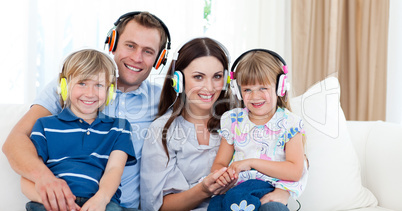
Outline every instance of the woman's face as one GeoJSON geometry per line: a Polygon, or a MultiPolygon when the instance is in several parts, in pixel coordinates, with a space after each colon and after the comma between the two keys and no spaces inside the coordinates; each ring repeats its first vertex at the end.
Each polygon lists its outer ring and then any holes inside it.
{"type": "Polygon", "coordinates": [[[221,93],[223,87],[224,81],[224,68],[221,62],[216,58],[212,56],[204,56],[194,60],[183,70],[185,85],[184,84],[185,92],[187,97],[186,106],[186,110],[188,114],[193,115],[203,115],[211,113],[211,109],[221,93]]]}

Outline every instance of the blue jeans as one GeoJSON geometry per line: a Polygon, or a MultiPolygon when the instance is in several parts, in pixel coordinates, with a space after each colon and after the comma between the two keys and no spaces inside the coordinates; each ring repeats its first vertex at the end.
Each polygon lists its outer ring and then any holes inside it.
{"type": "Polygon", "coordinates": [[[260,206],[259,211],[289,211],[289,210],[286,205],[283,204],[279,202],[269,202],[267,203],[266,203],[260,206]]]}
{"type": "MultiPolygon", "coordinates": [[[[29,211],[46,211],[45,207],[41,203],[33,202],[31,201],[26,204],[26,210],[29,211]]],[[[125,211],[126,209],[127,208],[120,207],[120,205],[112,201],[108,203],[106,207],[106,211],[125,211]]],[[[79,205],[81,208],[85,203],[85,202],[89,200],[88,198],[78,197],[77,197],[75,201],[77,205],[79,205]]],[[[132,210],[135,211],[136,209],[132,210]]]]}
{"type": "Polygon", "coordinates": [[[256,211],[260,208],[261,204],[260,199],[266,194],[273,191],[274,187],[268,182],[263,181],[259,180],[253,179],[252,180],[248,180],[234,187],[226,192],[226,194],[220,195],[215,196],[211,198],[208,208],[208,211],[221,211],[225,210],[229,211],[234,210],[246,210],[246,208],[250,209],[252,207],[254,207],[256,211]]]}

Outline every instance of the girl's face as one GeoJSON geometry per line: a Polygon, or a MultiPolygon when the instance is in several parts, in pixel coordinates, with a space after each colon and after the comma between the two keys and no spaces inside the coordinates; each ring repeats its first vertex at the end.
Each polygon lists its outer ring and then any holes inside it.
{"type": "Polygon", "coordinates": [[[209,114],[214,103],[215,103],[219,96],[223,87],[224,81],[223,76],[224,72],[224,68],[220,61],[216,58],[212,56],[206,56],[195,59],[183,70],[185,81],[185,92],[187,97],[186,106],[188,114],[201,115],[209,114]]]}
{"type": "Polygon", "coordinates": [[[257,83],[253,85],[242,85],[241,90],[243,101],[245,105],[249,111],[249,117],[252,122],[258,125],[262,125],[268,122],[276,112],[277,102],[277,98],[275,90],[276,89],[275,85],[261,84],[257,83]]]}
{"type": "Polygon", "coordinates": [[[79,117],[85,120],[89,119],[89,120],[97,118],[97,113],[99,108],[105,103],[107,95],[107,89],[105,77],[105,73],[101,73],[98,75],[96,75],[88,79],[82,81],[77,79],[73,79],[70,84],[71,84],[71,89],[69,90],[70,96],[69,96],[71,104],[71,109],[74,114],[79,117]]]}

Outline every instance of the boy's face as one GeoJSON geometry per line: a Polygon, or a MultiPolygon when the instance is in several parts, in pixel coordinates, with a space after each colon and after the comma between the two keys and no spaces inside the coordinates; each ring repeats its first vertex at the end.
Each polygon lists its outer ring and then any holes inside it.
{"type": "Polygon", "coordinates": [[[161,37],[161,36],[157,28],[147,28],[139,24],[133,20],[130,20],[127,24],[121,35],[120,33],[116,50],[113,52],[115,61],[119,72],[118,87],[121,91],[126,92],[136,90],[149,75],[152,69],[154,63],[158,55],[161,37]]]}
{"type": "Polygon", "coordinates": [[[70,82],[71,87],[69,91],[69,99],[71,103],[71,109],[74,114],[79,117],[85,120],[92,120],[97,117],[98,109],[105,103],[107,96],[107,89],[105,73],[100,73],[99,75],[95,75],[85,80],[80,80],[79,78],[75,78],[70,82]]]}

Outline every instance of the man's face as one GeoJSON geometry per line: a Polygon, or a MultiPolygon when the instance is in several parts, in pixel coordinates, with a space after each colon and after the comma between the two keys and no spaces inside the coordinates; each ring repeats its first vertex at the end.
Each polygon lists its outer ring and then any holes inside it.
{"type": "Polygon", "coordinates": [[[152,69],[154,63],[158,55],[161,37],[157,28],[147,28],[139,24],[133,20],[130,20],[127,24],[123,32],[119,37],[116,50],[113,52],[115,61],[119,72],[118,87],[121,91],[126,92],[136,90],[140,85],[149,75],[152,69]]]}

